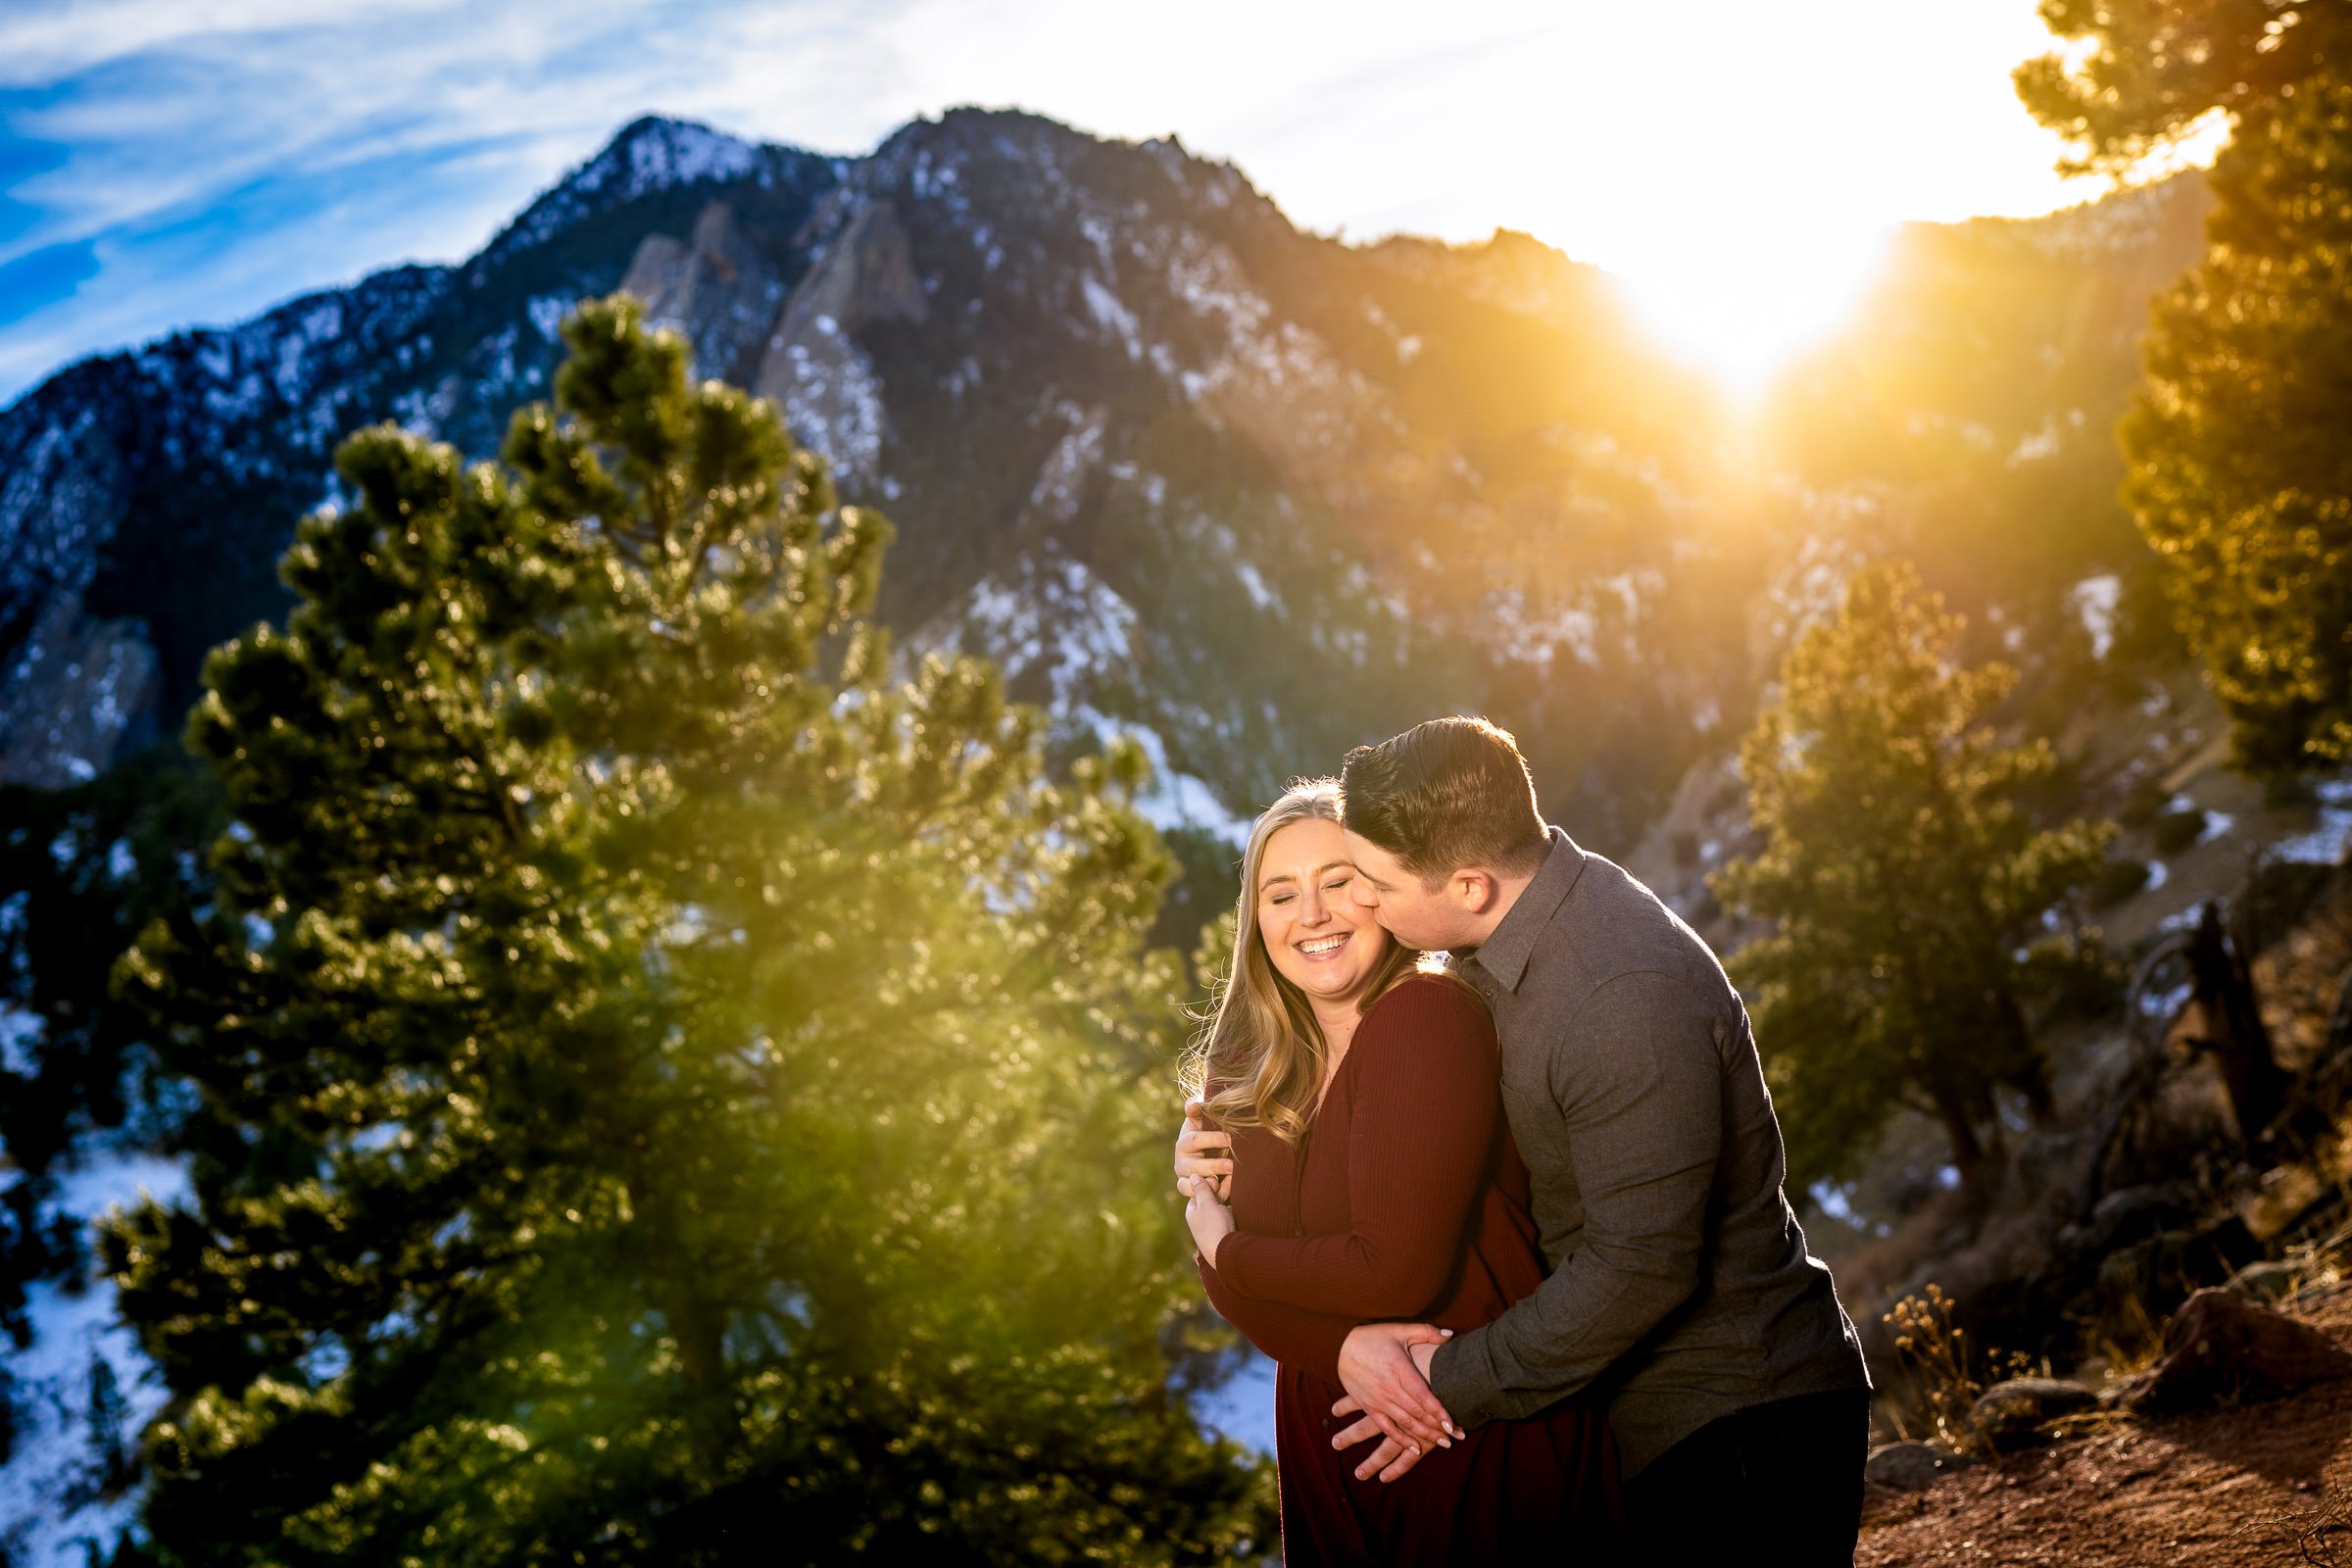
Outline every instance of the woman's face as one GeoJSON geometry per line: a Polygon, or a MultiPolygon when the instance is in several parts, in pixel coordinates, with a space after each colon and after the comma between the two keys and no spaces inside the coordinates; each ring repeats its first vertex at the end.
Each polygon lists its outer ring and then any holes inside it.
{"type": "Polygon", "coordinates": [[[1358,905],[1348,891],[1355,874],[1340,825],[1317,818],[1288,823],[1270,836],[1263,849],[1257,874],[1256,916],[1259,932],[1275,969],[1314,1000],[1333,1004],[1356,1000],[1387,955],[1391,938],[1374,917],[1374,910],[1358,905]]]}

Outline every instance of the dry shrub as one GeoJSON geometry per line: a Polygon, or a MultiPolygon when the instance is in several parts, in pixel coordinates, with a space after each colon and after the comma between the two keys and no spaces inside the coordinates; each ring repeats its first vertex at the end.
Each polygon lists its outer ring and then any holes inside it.
{"type": "Polygon", "coordinates": [[[2000,1457],[1993,1443],[1976,1416],[1975,1405],[1990,1384],[2048,1371],[2018,1351],[1977,1350],[1965,1330],[1953,1321],[1954,1300],[1933,1282],[1922,1295],[1905,1296],[1883,1319],[1892,1337],[1900,1396],[1888,1407],[1899,1436],[1913,1437],[1904,1409],[1920,1421],[1922,1431],[1954,1451],[2000,1457]]]}

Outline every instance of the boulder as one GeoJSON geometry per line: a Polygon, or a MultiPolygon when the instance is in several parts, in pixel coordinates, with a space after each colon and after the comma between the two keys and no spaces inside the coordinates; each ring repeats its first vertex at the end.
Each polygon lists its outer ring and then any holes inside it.
{"type": "Polygon", "coordinates": [[[1973,1412],[1978,1429],[1995,1448],[2011,1447],[2040,1440],[2044,1429],[2059,1418],[2098,1407],[2097,1394],[2075,1383],[2050,1378],[2022,1378],[2002,1382],[1986,1390],[1976,1401],[1973,1412]]]}
{"type": "Polygon", "coordinates": [[[1939,1477],[1982,1461],[1925,1442],[1899,1442],[1881,1446],[1869,1454],[1865,1468],[1866,1482],[1893,1491],[1905,1492],[1922,1490],[1939,1477]]]}
{"type": "Polygon", "coordinates": [[[2136,1412],[2151,1414],[2203,1408],[2222,1401],[2248,1402],[2276,1396],[2317,1383],[2352,1374],[2352,1355],[2323,1331],[2226,1289],[2210,1288],[2193,1294],[2166,1327],[2163,1355],[2154,1367],[2117,1386],[2114,1401],[2136,1412]]]}

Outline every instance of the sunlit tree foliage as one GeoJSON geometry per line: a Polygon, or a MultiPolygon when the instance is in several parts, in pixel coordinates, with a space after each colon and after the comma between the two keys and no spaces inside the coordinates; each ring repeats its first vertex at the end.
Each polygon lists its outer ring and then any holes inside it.
{"type": "Polygon", "coordinates": [[[2019,66],[2014,78],[2020,97],[2036,120],[2071,139],[2072,153],[2058,166],[2066,172],[2123,172],[2175,141],[2203,116],[2218,109],[2235,119],[2296,91],[2300,83],[2331,71],[2341,74],[2352,61],[2352,12],[2336,0],[2039,0],[2038,13],[2051,32],[2069,46],[2019,66]]]}
{"type": "Polygon", "coordinates": [[[130,1559],[163,1563],[1190,1562],[1222,1560],[1272,1539],[1267,1480],[1169,1396],[1163,1340],[1189,1286],[1163,1178],[1171,963],[1142,952],[1167,858],[1124,802],[1141,764],[1119,753],[1055,788],[1041,777],[1032,713],[1006,705],[985,664],[935,660],[896,686],[867,620],[888,525],[835,500],[820,462],[792,447],[769,406],[715,382],[688,386],[683,345],[616,298],[574,315],[555,406],[521,411],[494,466],[387,426],[353,437],[337,459],[357,505],[305,518],[280,571],[298,601],[282,631],[259,625],[214,653],[187,734],[227,796],[213,906],[144,932],[117,979],[154,1017],[168,1063],[198,1085],[194,1211],[146,1206],[113,1223],[105,1240],[123,1306],[172,1390],[145,1446],[155,1482],[130,1559]]]}
{"type": "Polygon", "coordinates": [[[2207,260],[2157,305],[2146,348],[2147,378],[2122,430],[2131,467],[2124,491],[2147,539],[2163,558],[2180,626],[2205,659],[2210,680],[2233,718],[2240,761],[2270,772],[2352,759],[2352,87],[2325,76],[2251,111],[2216,168],[2207,260]]]}
{"type": "Polygon", "coordinates": [[[2016,807],[2016,793],[2054,762],[2047,742],[2003,746],[1986,720],[2015,678],[2002,664],[1955,669],[1945,662],[1961,628],[1905,564],[1873,565],[1852,579],[1841,613],[1805,631],[1781,671],[1781,693],[1742,743],[1741,765],[1761,851],[1715,873],[1710,885],[1723,904],[1773,925],[1733,957],[1733,974],[1755,1003],[1757,1034],[1795,1170],[1810,1179],[1850,1171],[1894,1108],[1907,1103],[1942,1125],[1963,1174],[1979,1169],[2002,1086],[2017,1090],[2037,1112],[2048,1107],[2048,1065],[2029,1026],[2028,1004],[2047,981],[2092,958],[2072,929],[2049,936],[2042,915],[2094,874],[2113,827],[2079,823],[2041,831],[2016,807]]]}

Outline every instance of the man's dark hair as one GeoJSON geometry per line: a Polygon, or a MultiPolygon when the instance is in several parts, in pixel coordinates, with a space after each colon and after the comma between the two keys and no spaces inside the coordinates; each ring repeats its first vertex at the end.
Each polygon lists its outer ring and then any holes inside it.
{"type": "Polygon", "coordinates": [[[1360,746],[1346,754],[1342,774],[1343,826],[1377,845],[1427,885],[1461,867],[1481,867],[1511,875],[1532,874],[1543,862],[1549,848],[1528,764],[1510,734],[1483,718],[1458,716],[1430,720],[1377,745],[1360,746]]]}

